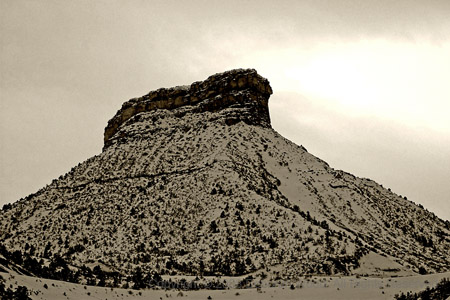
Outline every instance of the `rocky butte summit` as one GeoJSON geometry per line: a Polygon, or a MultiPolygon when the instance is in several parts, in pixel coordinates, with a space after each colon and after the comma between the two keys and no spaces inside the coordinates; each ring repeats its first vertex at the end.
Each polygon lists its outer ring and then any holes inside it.
{"type": "Polygon", "coordinates": [[[450,223],[373,181],[334,169],[325,162],[280,135],[271,127],[268,103],[272,90],[268,81],[252,69],[238,69],[214,75],[203,81],[183,86],[153,91],[144,96],[127,101],[108,123],[105,130],[103,151],[75,167],[34,194],[4,207],[0,215],[0,240],[6,251],[18,250],[43,261],[54,261],[55,257],[80,270],[97,267],[90,284],[113,284],[99,275],[99,269],[116,275],[114,282],[136,273],[179,275],[241,275],[264,271],[276,278],[294,278],[307,274],[329,274],[406,275],[449,271],[450,223]]]}
{"type": "Polygon", "coordinates": [[[114,140],[122,136],[117,134],[122,125],[134,116],[143,112],[149,112],[162,109],[173,111],[177,117],[181,117],[188,113],[220,112],[227,125],[232,125],[238,122],[242,121],[250,125],[257,125],[263,127],[270,127],[270,119],[268,107],[268,100],[272,92],[269,82],[252,69],[242,70],[229,71],[211,76],[203,82],[195,82],[189,86],[179,86],[167,89],[161,88],[142,97],[132,99],[124,103],[122,107],[108,123],[104,136],[105,148],[112,144],[114,140]]]}

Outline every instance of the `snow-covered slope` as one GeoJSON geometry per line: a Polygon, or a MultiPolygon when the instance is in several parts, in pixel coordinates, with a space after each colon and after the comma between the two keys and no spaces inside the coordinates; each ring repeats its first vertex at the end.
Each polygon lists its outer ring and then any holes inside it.
{"type": "Polygon", "coordinates": [[[26,251],[37,257],[58,254],[75,266],[87,265],[128,274],[138,266],[144,270],[167,274],[240,275],[277,266],[281,277],[295,278],[303,274],[350,274],[360,266],[359,261],[367,253],[378,253],[387,272],[442,272],[450,270],[450,225],[426,210],[375,183],[332,168],[325,162],[284,138],[271,128],[267,105],[271,90],[267,81],[251,70],[235,70],[213,76],[204,81],[182,89],[163,89],[127,102],[107,126],[104,152],[87,160],[36,193],[15,203],[0,213],[0,239],[7,248],[26,251]],[[391,261],[394,268],[386,267],[386,261],[391,261]]]}

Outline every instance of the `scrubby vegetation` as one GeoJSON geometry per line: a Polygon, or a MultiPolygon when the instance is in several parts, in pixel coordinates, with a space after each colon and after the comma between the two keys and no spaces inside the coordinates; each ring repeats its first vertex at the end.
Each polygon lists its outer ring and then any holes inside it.
{"type": "Polygon", "coordinates": [[[15,290],[10,287],[6,287],[5,284],[3,277],[0,274],[0,298],[4,300],[30,300],[28,288],[24,286],[18,286],[15,290]]]}
{"type": "MultiPolygon", "coordinates": [[[[0,258],[0,264],[7,268],[12,268],[21,273],[38,277],[43,278],[102,287],[125,288],[141,289],[148,288],[178,289],[187,290],[212,289],[223,289],[228,288],[226,284],[218,280],[209,281],[206,283],[200,282],[198,278],[194,280],[188,281],[186,279],[172,280],[164,280],[159,274],[155,273],[143,272],[139,266],[129,275],[124,275],[117,272],[107,272],[103,270],[97,265],[92,269],[84,265],[80,267],[69,266],[67,262],[57,254],[49,259],[40,259],[39,261],[28,254],[17,250],[13,252],[7,251],[4,246],[0,245],[0,254],[6,259],[0,258]]],[[[24,289],[21,288],[16,291],[8,290],[10,291],[2,290],[9,295],[16,293],[24,294],[24,289]]]]}
{"type": "Polygon", "coordinates": [[[307,274],[351,274],[359,265],[360,258],[369,251],[392,257],[400,264],[416,272],[429,273],[449,270],[450,236],[449,225],[431,213],[375,183],[332,168],[326,163],[282,137],[271,128],[226,121],[252,112],[242,105],[200,113],[198,106],[187,106],[169,110],[158,109],[135,114],[120,126],[110,140],[110,144],[102,153],[87,160],[36,193],[5,207],[0,213],[0,239],[6,250],[16,256],[15,251],[20,250],[24,267],[34,274],[71,281],[84,280],[90,284],[143,286],[131,280],[143,277],[147,283],[156,276],[170,275],[217,276],[242,276],[277,265],[281,266],[279,277],[294,278],[307,274]]]}
{"type": "Polygon", "coordinates": [[[425,290],[415,293],[411,292],[403,293],[395,295],[395,299],[398,300],[447,300],[450,296],[450,280],[447,278],[443,278],[435,287],[431,288],[427,287],[425,290]]]}

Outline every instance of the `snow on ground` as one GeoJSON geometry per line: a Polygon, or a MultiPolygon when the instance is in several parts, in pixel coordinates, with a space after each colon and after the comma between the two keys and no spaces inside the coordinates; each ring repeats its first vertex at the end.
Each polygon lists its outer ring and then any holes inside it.
{"type": "Polygon", "coordinates": [[[303,278],[294,284],[295,289],[291,289],[291,283],[285,282],[279,282],[277,287],[270,287],[242,289],[187,291],[167,290],[143,290],[139,291],[128,289],[111,288],[87,286],[58,281],[5,273],[0,274],[6,281],[6,288],[11,285],[15,288],[19,285],[25,286],[32,292],[31,299],[66,299],[82,300],[101,299],[168,299],[172,298],[197,299],[237,299],[261,300],[268,299],[393,299],[395,294],[402,292],[412,291],[416,292],[436,285],[441,279],[450,277],[450,272],[437,274],[425,275],[419,275],[407,277],[384,278],[354,277],[317,277],[303,278]]]}
{"type": "Polygon", "coordinates": [[[363,256],[359,262],[361,266],[353,271],[354,274],[363,275],[368,275],[374,277],[378,277],[401,276],[411,276],[416,274],[410,270],[394,261],[393,257],[384,256],[370,251],[367,255],[363,256]]]}

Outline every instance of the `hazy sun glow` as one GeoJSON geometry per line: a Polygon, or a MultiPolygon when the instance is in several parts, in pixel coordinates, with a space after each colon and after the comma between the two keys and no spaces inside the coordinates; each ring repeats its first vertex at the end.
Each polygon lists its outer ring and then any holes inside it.
{"type": "MultiPolygon", "coordinates": [[[[276,70],[280,77],[274,80],[273,85],[280,90],[291,90],[294,86],[296,91],[306,96],[326,102],[326,105],[349,114],[357,114],[376,115],[382,118],[394,119],[399,122],[416,126],[424,126],[445,132],[450,131],[450,121],[447,114],[450,109],[450,85],[448,81],[450,77],[450,43],[439,45],[424,43],[419,44],[410,42],[394,42],[383,40],[369,40],[353,43],[336,44],[330,43],[322,44],[314,49],[310,49],[303,51],[285,51],[283,58],[277,61],[277,65],[263,66],[271,71],[276,70]]],[[[273,60],[266,59],[268,64],[273,60]]]]}

